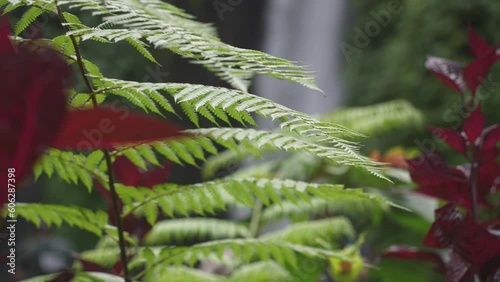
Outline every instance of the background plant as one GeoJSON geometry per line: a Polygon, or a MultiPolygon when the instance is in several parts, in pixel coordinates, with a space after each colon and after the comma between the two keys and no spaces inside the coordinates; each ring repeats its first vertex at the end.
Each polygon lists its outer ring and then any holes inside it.
{"type": "MultiPolygon", "coordinates": [[[[339,216],[332,218],[318,215],[317,207],[339,208],[349,214],[361,208],[360,214],[387,209],[390,203],[382,197],[359,189],[346,189],[336,184],[297,181],[283,175],[251,176],[229,176],[192,185],[165,184],[169,161],[197,166],[204,163],[207,155],[217,154],[222,147],[238,152],[260,155],[263,150],[284,150],[317,157],[338,169],[346,165],[358,167],[377,177],[383,178],[381,165],[358,153],[358,144],[354,141],[360,134],[348,128],[295,111],[247,92],[250,80],[256,74],[269,75],[318,90],[310,73],[290,62],[256,51],[229,46],[218,39],[212,26],[195,21],[189,14],[169,4],[157,1],[0,1],[6,14],[18,9],[26,10],[15,26],[14,45],[30,52],[51,48],[73,66],[81,82],[65,99],[72,110],[57,120],[61,128],[49,128],[54,139],[42,145],[53,148],[45,150],[34,169],[35,177],[56,175],[65,182],[92,190],[99,189],[102,197],[109,201],[109,211],[67,206],[63,204],[17,203],[17,215],[40,226],[42,222],[48,226],[66,223],[93,233],[101,238],[95,248],[76,256],[74,266],[64,272],[36,278],[31,281],[59,280],[98,281],[126,280],[167,281],[248,281],[269,281],[278,277],[293,281],[314,281],[328,270],[339,280],[352,281],[361,274],[364,262],[358,253],[364,238],[358,238],[348,218],[339,216]],[[94,63],[82,56],[79,48],[89,40],[105,44],[124,42],[130,44],[146,59],[157,62],[147,47],[168,50],[205,67],[233,87],[227,88],[181,83],[155,83],[130,81],[106,77],[94,63]],[[61,25],[63,34],[50,39],[17,37],[40,15],[48,15],[61,25]],[[179,133],[169,125],[152,118],[134,113],[141,111],[158,117],[180,115],[198,127],[202,119],[214,124],[213,128],[191,129],[179,133]],[[283,217],[293,217],[297,209],[314,208],[302,215],[302,219],[282,230],[264,234],[260,232],[261,225],[283,217]],[[245,206],[253,209],[251,216],[240,221],[216,219],[211,216],[234,206],[245,206]],[[230,127],[234,125],[252,126],[255,114],[275,121],[281,128],[275,131],[230,127]],[[97,26],[89,27],[76,14],[88,13],[103,20],[97,26]],[[304,215],[314,218],[314,214],[324,219],[313,221],[305,221],[304,215]],[[347,236],[352,246],[344,248],[347,236]],[[186,218],[194,215],[204,216],[197,218],[186,218]]],[[[418,115],[408,104],[400,103],[399,113],[409,120],[418,115]]],[[[25,90],[23,96],[41,95],[48,102],[54,101],[50,94],[25,90]]],[[[26,150],[36,151],[28,164],[33,163],[40,152],[37,142],[26,150]]],[[[375,108],[351,112],[352,116],[374,114],[375,108]]],[[[381,127],[396,121],[382,117],[378,122],[381,127]]],[[[34,103],[49,115],[49,107],[34,103]]],[[[336,113],[350,123],[349,114],[336,113]]],[[[18,156],[1,161],[7,165],[18,156]]],[[[6,122],[12,123],[12,116],[6,116],[6,122]]],[[[23,60],[23,53],[12,58],[23,60]]]]}
{"type": "Polygon", "coordinates": [[[477,91],[486,77],[489,70],[498,59],[497,50],[491,46],[473,30],[470,29],[468,42],[475,59],[470,63],[464,66],[456,62],[435,57],[429,57],[426,66],[446,85],[460,94],[461,102],[465,115],[459,131],[447,128],[429,127],[431,132],[464,157],[467,162],[456,167],[450,166],[439,152],[425,152],[420,156],[408,161],[409,171],[413,181],[420,185],[416,192],[443,200],[446,204],[435,211],[435,219],[423,242],[426,247],[449,250],[449,257],[446,261],[435,253],[404,247],[392,247],[385,255],[390,257],[428,261],[434,263],[439,272],[445,273],[447,281],[497,281],[500,276],[500,240],[494,232],[498,227],[498,190],[500,170],[498,159],[499,123],[486,127],[481,105],[483,101],[477,91]]]}

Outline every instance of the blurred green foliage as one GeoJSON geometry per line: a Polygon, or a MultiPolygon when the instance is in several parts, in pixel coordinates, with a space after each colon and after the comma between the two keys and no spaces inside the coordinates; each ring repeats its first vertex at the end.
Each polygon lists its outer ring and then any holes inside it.
{"type": "MultiPolygon", "coordinates": [[[[455,106],[459,101],[457,94],[439,82],[424,66],[427,55],[439,56],[464,63],[470,62],[473,58],[467,44],[468,31],[466,22],[470,21],[475,30],[491,44],[500,43],[500,34],[498,30],[500,23],[500,2],[487,0],[459,1],[446,0],[440,1],[425,0],[413,1],[383,0],[357,0],[349,2],[356,17],[347,24],[344,42],[356,47],[354,39],[356,27],[364,31],[369,23],[376,20],[375,15],[388,11],[388,4],[400,2],[401,12],[392,15],[385,26],[380,25],[379,33],[372,27],[374,36],[369,37],[369,44],[350,56],[350,64],[345,60],[345,82],[347,94],[346,100],[347,106],[368,105],[397,98],[409,100],[416,108],[423,110],[427,125],[452,126],[454,122],[449,121],[442,115],[447,111],[457,112],[455,106]]],[[[398,132],[381,140],[374,140],[369,146],[385,149],[400,144],[416,147],[415,140],[429,137],[422,131],[407,130],[398,132]]],[[[493,86],[490,91],[492,92],[483,104],[488,120],[492,123],[500,97],[498,89],[500,87],[498,76],[500,69],[497,65],[491,72],[490,81],[493,86]]]]}

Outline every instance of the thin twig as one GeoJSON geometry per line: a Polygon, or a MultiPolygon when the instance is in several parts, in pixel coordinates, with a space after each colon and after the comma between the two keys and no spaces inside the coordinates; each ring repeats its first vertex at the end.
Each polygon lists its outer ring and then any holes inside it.
{"type": "Polygon", "coordinates": [[[478,158],[477,149],[473,144],[472,146],[472,153],[470,173],[470,181],[469,185],[471,201],[471,215],[474,220],[477,221],[477,192],[478,188],[479,172],[479,162],[478,158]]]}
{"type": "MultiPolygon", "coordinates": [[[[104,155],[108,170],[109,186],[112,199],[113,210],[116,218],[119,240],[120,254],[123,267],[124,280],[127,282],[131,282],[133,281],[129,278],[128,261],[126,250],[126,244],[124,236],[123,224],[118,203],[118,197],[115,186],[111,157],[107,150],[103,150],[104,155]]],[[[91,94],[92,103],[94,108],[98,108],[96,94],[86,73],[79,46],[74,35],[68,35],[74,47],[78,66],[83,79],[88,90],[91,94]]],[[[58,16],[63,26],[68,31],[72,30],[63,23],[67,23],[59,6],[57,8],[58,16]]]]}

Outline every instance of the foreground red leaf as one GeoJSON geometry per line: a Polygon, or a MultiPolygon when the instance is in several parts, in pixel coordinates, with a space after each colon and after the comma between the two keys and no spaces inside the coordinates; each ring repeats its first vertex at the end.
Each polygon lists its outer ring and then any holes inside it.
{"type": "Polygon", "coordinates": [[[75,110],[70,112],[65,120],[63,127],[57,139],[53,145],[54,148],[80,151],[102,149],[112,149],[114,145],[130,143],[142,143],[170,138],[182,135],[178,128],[163,121],[144,115],[132,113],[127,110],[119,109],[111,107],[103,107],[86,110],[75,110]]]}
{"type": "Polygon", "coordinates": [[[17,183],[9,182],[19,188],[20,181],[30,170],[37,159],[47,147],[51,145],[60,130],[66,111],[65,85],[70,75],[70,69],[62,59],[54,52],[48,49],[42,48],[35,52],[19,46],[14,49],[8,37],[9,30],[6,22],[1,22],[0,27],[0,71],[2,103],[0,105],[0,180],[2,184],[0,200],[0,206],[7,202],[7,171],[10,167],[15,169],[15,178],[17,183]]]}

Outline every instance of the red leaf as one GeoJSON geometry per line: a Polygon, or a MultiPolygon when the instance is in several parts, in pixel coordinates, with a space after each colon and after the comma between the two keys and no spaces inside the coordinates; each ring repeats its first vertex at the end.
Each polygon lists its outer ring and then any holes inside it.
{"type": "MultiPolygon", "coordinates": [[[[35,52],[19,46],[14,50],[8,37],[8,27],[4,22],[0,27],[0,74],[2,103],[0,103],[0,160],[1,183],[7,183],[7,168],[14,168],[17,182],[21,182],[22,178],[30,171],[33,165],[44,149],[50,146],[59,132],[66,110],[65,84],[70,76],[70,69],[62,59],[54,52],[45,48],[41,48],[35,52]]],[[[7,201],[7,185],[3,184],[1,189],[0,206],[7,201]]]]}
{"type": "Polygon", "coordinates": [[[498,191],[500,184],[500,166],[499,162],[497,162],[495,158],[490,158],[486,160],[481,160],[480,165],[479,173],[478,194],[478,199],[479,203],[487,204],[486,198],[490,195],[492,195],[498,191]]]}
{"type": "Polygon", "coordinates": [[[464,79],[468,88],[472,93],[474,95],[478,87],[486,76],[489,70],[493,65],[496,61],[497,57],[495,50],[491,50],[490,52],[482,57],[475,60],[466,66],[463,70],[463,81],[464,79]]]}
{"type": "Polygon", "coordinates": [[[69,113],[60,134],[53,146],[58,149],[81,150],[109,149],[116,145],[131,143],[142,143],[170,138],[183,135],[176,127],[167,123],[149,116],[130,113],[127,109],[125,112],[122,108],[104,107],[87,110],[76,110],[69,113]]]}
{"type": "Polygon", "coordinates": [[[435,221],[432,225],[423,242],[424,245],[433,248],[444,248],[448,247],[454,243],[456,234],[457,227],[462,222],[462,216],[459,211],[456,205],[450,203],[440,208],[435,210],[435,221]]]}
{"type": "Polygon", "coordinates": [[[431,252],[420,250],[414,247],[404,246],[398,246],[394,245],[389,247],[383,254],[382,256],[387,258],[391,258],[405,260],[415,260],[433,263],[435,266],[436,271],[443,273],[447,270],[442,259],[438,254],[431,252]]]}
{"type": "MultiPolygon", "coordinates": [[[[459,166],[454,168],[447,165],[444,159],[440,154],[434,152],[424,154],[416,158],[407,161],[410,174],[413,181],[420,186],[415,192],[456,203],[469,209],[471,205],[469,186],[470,165],[459,166]]],[[[485,206],[488,205],[487,197],[496,191],[500,182],[500,169],[498,164],[495,159],[488,155],[489,159],[484,159],[481,163],[478,192],[478,204],[485,206]]]]}
{"type": "Polygon", "coordinates": [[[494,50],[494,48],[487,43],[482,37],[477,34],[475,30],[474,30],[469,21],[468,26],[469,30],[469,34],[468,41],[469,47],[476,58],[480,58],[486,55],[494,50]]]}
{"type": "Polygon", "coordinates": [[[80,258],[78,260],[82,263],[83,269],[83,271],[88,272],[106,272],[106,271],[102,266],[84,259],[80,258]]]}
{"type": "Polygon", "coordinates": [[[431,184],[436,181],[440,181],[444,178],[448,178],[449,173],[450,174],[448,166],[445,161],[442,155],[436,152],[430,153],[425,153],[415,158],[407,160],[408,165],[411,176],[413,181],[420,184],[431,184]]]}
{"type": "Polygon", "coordinates": [[[483,137],[483,144],[482,149],[485,150],[489,150],[495,148],[497,143],[500,142],[500,124],[496,124],[492,126],[491,126],[484,130],[483,137]]]}
{"type": "Polygon", "coordinates": [[[469,281],[463,277],[468,277],[469,266],[473,273],[477,273],[484,278],[493,275],[497,270],[500,265],[500,239],[493,235],[487,229],[476,223],[469,214],[463,219],[456,205],[452,204],[447,205],[435,211],[436,218],[424,240],[424,245],[436,248],[442,248],[451,247],[453,251],[451,260],[447,267],[448,269],[448,281],[469,281]]]}
{"type": "Polygon", "coordinates": [[[63,272],[52,279],[47,282],[68,282],[72,281],[75,276],[75,275],[74,271],[67,271],[63,272]]]}
{"type": "Polygon", "coordinates": [[[454,249],[463,259],[471,264],[476,273],[480,272],[483,265],[489,262],[493,259],[500,258],[500,239],[490,233],[483,227],[476,223],[470,216],[466,216],[465,219],[460,222],[456,231],[454,249]]]}
{"type": "Polygon", "coordinates": [[[462,135],[458,132],[450,129],[429,126],[427,127],[435,136],[444,141],[451,147],[457,151],[463,154],[467,153],[466,152],[466,144],[464,139],[462,135]]]}
{"type": "Polygon", "coordinates": [[[463,78],[462,73],[464,66],[457,62],[437,57],[432,56],[428,56],[425,66],[429,70],[441,81],[447,86],[461,94],[465,92],[467,88],[466,84],[463,78]]]}
{"type": "Polygon", "coordinates": [[[452,250],[450,255],[450,259],[446,266],[447,270],[445,282],[474,282],[474,273],[469,263],[465,261],[457,254],[452,250]]]}
{"type": "Polygon", "coordinates": [[[483,114],[482,115],[480,104],[475,110],[471,112],[467,118],[465,120],[463,126],[463,130],[465,134],[468,141],[472,144],[476,144],[476,143],[481,135],[485,125],[485,120],[483,114]]]}

